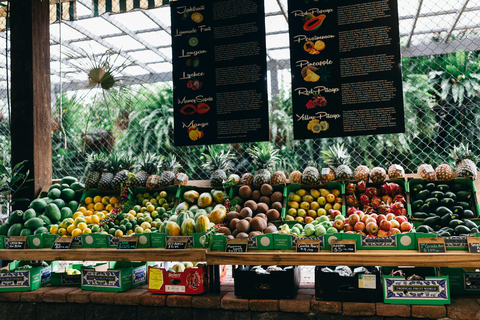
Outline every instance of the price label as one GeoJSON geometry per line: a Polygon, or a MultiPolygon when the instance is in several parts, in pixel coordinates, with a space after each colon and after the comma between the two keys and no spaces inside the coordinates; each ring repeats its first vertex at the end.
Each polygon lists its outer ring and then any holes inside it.
{"type": "Polygon", "coordinates": [[[351,253],[356,252],[356,239],[337,239],[332,241],[332,243],[331,252],[338,253],[345,252],[349,252],[351,253]]]}
{"type": "Polygon", "coordinates": [[[171,238],[167,241],[166,245],[166,249],[186,249],[187,247],[188,239],[171,239],[171,238]]]}
{"type": "Polygon", "coordinates": [[[52,249],[70,249],[73,239],[72,237],[58,237],[55,241],[52,246],[52,249]]]}
{"type": "Polygon", "coordinates": [[[133,236],[131,237],[120,237],[118,241],[118,244],[117,249],[136,249],[138,241],[138,237],[133,237],[133,236]]]}
{"type": "Polygon", "coordinates": [[[225,252],[239,253],[246,252],[247,252],[248,248],[248,239],[228,239],[227,242],[225,252]]]}
{"type": "Polygon", "coordinates": [[[470,253],[480,253],[480,238],[478,237],[467,237],[468,248],[470,253]]]}
{"type": "Polygon", "coordinates": [[[8,247],[8,249],[24,249],[26,248],[27,238],[26,236],[13,236],[9,238],[8,247]]]}
{"type": "Polygon", "coordinates": [[[424,253],[442,253],[446,252],[444,238],[419,238],[418,240],[419,252],[424,253]]]}
{"type": "Polygon", "coordinates": [[[330,173],[330,169],[328,168],[323,168],[321,171],[321,175],[323,176],[331,174],[330,173]]]}
{"type": "Polygon", "coordinates": [[[319,252],[320,250],[320,240],[310,239],[300,239],[302,240],[297,240],[296,247],[296,252],[319,252]]]}

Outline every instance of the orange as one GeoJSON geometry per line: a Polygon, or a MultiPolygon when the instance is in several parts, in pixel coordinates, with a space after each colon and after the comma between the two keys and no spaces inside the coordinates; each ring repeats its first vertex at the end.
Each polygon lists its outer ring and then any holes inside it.
{"type": "Polygon", "coordinates": [[[96,211],[100,211],[104,209],[104,207],[103,203],[99,202],[97,203],[95,203],[94,208],[96,211]]]}
{"type": "Polygon", "coordinates": [[[114,204],[118,202],[118,199],[115,197],[111,197],[110,200],[110,204],[114,205],[114,204]]]}
{"type": "Polygon", "coordinates": [[[95,204],[91,203],[87,205],[87,210],[93,210],[94,209],[94,205],[95,204]]]}
{"type": "Polygon", "coordinates": [[[87,205],[91,203],[92,203],[92,198],[90,197],[86,197],[84,201],[86,205],[87,203],[87,205]]]}
{"type": "Polygon", "coordinates": [[[84,215],[86,216],[90,216],[93,215],[93,211],[89,210],[87,210],[84,215]]]}
{"type": "Polygon", "coordinates": [[[78,212],[80,212],[84,213],[87,209],[83,206],[81,206],[78,210],[78,212]]]}
{"type": "Polygon", "coordinates": [[[93,202],[98,203],[102,201],[102,197],[99,195],[98,195],[94,197],[93,202]]]}

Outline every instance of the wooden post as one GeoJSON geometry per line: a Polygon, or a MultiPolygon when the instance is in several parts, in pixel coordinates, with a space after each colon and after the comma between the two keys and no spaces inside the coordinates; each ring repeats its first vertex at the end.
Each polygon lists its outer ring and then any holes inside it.
{"type": "Polygon", "coordinates": [[[33,200],[43,188],[51,184],[52,178],[51,123],[50,45],[49,20],[49,0],[23,0],[10,2],[11,60],[11,101],[12,105],[11,122],[12,165],[27,159],[26,169],[30,170],[29,178],[35,179],[17,197],[26,197],[33,200]]]}

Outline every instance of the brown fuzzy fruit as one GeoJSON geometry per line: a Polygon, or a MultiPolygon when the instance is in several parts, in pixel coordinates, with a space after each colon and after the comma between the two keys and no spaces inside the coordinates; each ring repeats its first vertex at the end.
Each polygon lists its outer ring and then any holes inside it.
{"type": "Polygon", "coordinates": [[[280,213],[275,209],[271,209],[267,211],[266,216],[268,217],[268,221],[275,221],[279,219],[280,217],[280,213]]]}
{"type": "Polygon", "coordinates": [[[237,218],[234,218],[230,221],[229,226],[231,230],[235,230],[236,228],[236,224],[241,220],[237,218]]]}
{"type": "Polygon", "coordinates": [[[247,207],[251,209],[254,213],[257,209],[257,204],[256,202],[252,200],[249,200],[245,202],[244,207],[247,208],[247,207]]]}
{"type": "Polygon", "coordinates": [[[263,213],[259,213],[254,217],[264,218],[262,219],[268,220],[267,215],[263,213]]]}
{"type": "Polygon", "coordinates": [[[240,216],[241,218],[252,217],[253,215],[253,211],[248,207],[243,208],[240,212],[240,216]]]}
{"type": "Polygon", "coordinates": [[[239,213],[235,211],[233,211],[229,212],[226,216],[225,220],[226,222],[230,222],[231,220],[235,218],[239,218],[240,217],[239,213]]]}
{"type": "Polygon", "coordinates": [[[272,209],[274,209],[280,212],[281,211],[283,207],[281,202],[273,202],[270,207],[272,209]]]}
{"type": "Polygon", "coordinates": [[[249,185],[245,185],[241,187],[240,187],[238,192],[240,197],[243,199],[250,199],[250,198],[252,194],[252,190],[249,185]]]}
{"type": "Polygon", "coordinates": [[[257,231],[253,231],[251,232],[250,232],[248,237],[251,238],[255,237],[256,236],[261,235],[262,233],[257,231]]]}
{"type": "Polygon", "coordinates": [[[247,217],[243,219],[249,222],[254,218],[251,217],[247,217]]]}
{"type": "Polygon", "coordinates": [[[267,223],[267,227],[271,226],[275,226],[273,223],[269,222],[267,223]]]}
{"type": "Polygon", "coordinates": [[[225,227],[220,227],[217,231],[217,233],[222,233],[226,236],[231,235],[231,232],[229,228],[225,227]]]}
{"type": "Polygon", "coordinates": [[[260,191],[262,195],[270,197],[272,195],[273,191],[273,189],[271,185],[267,184],[263,184],[260,189],[260,191]]]}
{"type": "Polygon", "coordinates": [[[249,232],[250,230],[250,223],[246,220],[241,220],[237,223],[236,228],[239,232],[249,232]]]}
{"type": "Polygon", "coordinates": [[[259,203],[257,207],[256,213],[266,213],[269,209],[268,205],[264,203],[259,203]]]}
{"type": "Polygon", "coordinates": [[[248,238],[248,234],[244,232],[239,232],[236,237],[238,239],[246,239],[248,238]]]}
{"type": "Polygon", "coordinates": [[[277,231],[277,230],[276,226],[272,225],[268,226],[267,227],[264,231],[265,234],[273,233],[277,231]]]}
{"type": "Polygon", "coordinates": [[[283,194],[281,192],[277,191],[273,193],[270,198],[272,203],[275,202],[282,202],[283,198],[283,194]]]}
{"type": "Polygon", "coordinates": [[[264,203],[268,205],[270,205],[271,200],[270,199],[270,198],[266,196],[262,196],[259,200],[259,202],[264,203]]]}
{"type": "Polygon", "coordinates": [[[252,193],[251,197],[254,201],[258,201],[260,199],[261,195],[260,191],[258,190],[254,190],[252,193]]]}
{"type": "Polygon", "coordinates": [[[263,231],[267,226],[267,221],[264,219],[260,217],[256,217],[251,220],[250,225],[251,230],[256,231],[263,231]]]}
{"type": "Polygon", "coordinates": [[[232,235],[228,235],[227,238],[227,239],[231,239],[229,240],[234,239],[236,238],[232,235]]]}
{"type": "Polygon", "coordinates": [[[236,229],[232,231],[232,236],[235,237],[238,235],[239,231],[236,229]]]}
{"type": "Polygon", "coordinates": [[[236,206],[236,210],[234,211],[238,212],[242,211],[240,210],[243,209],[243,205],[237,204],[236,206]]]}

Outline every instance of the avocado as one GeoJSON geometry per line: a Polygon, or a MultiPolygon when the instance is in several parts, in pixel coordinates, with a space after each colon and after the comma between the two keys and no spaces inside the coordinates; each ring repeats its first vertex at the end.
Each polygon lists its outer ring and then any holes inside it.
{"type": "Polygon", "coordinates": [[[426,189],[432,192],[435,191],[436,187],[436,185],[434,183],[430,182],[431,183],[427,183],[425,186],[425,190],[426,189]]]}
{"type": "Polygon", "coordinates": [[[463,221],[458,219],[452,219],[449,223],[449,227],[454,229],[459,225],[463,225],[463,221]]]}
{"type": "Polygon", "coordinates": [[[420,208],[424,203],[424,201],[420,199],[419,199],[417,200],[416,200],[411,204],[412,210],[416,210],[420,208]]]}
{"type": "Polygon", "coordinates": [[[454,206],[455,204],[455,200],[447,197],[446,197],[441,200],[440,201],[439,205],[442,206],[444,206],[450,208],[454,206]]]}
{"type": "Polygon", "coordinates": [[[411,190],[412,190],[412,192],[416,193],[422,191],[424,188],[422,184],[417,184],[413,186],[411,190]]]}
{"type": "Polygon", "coordinates": [[[453,235],[448,232],[444,230],[438,230],[440,231],[436,234],[440,237],[449,237],[453,235]]]}
{"type": "Polygon", "coordinates": [[[464,222],[465,226],[466,226],[471,229],[475,228],[479,228],[478,227],[473,221],[469,220],[464,220],[464,222]]]}
{"type": "Polygon", "coordinates": [[[457,214],[462,215],[464,210],[464,208],[463,207],[458,205],[457,203],[455,206],[453,206],[450,208],[454,214],[457,214]]]}
{"type": "Polygon", "coordinates": [[[455,193],[451,192],[445,192],[444,197],[454,199],[452,200],[456,200],[457,199],[457,195],[455,193]]]}
{"type": "Polygon", "coordinates": [[[432,192],[431,193],[431,197],[434,197],[439,199],[443,199],[444,197],[444,193],[440,191],[434,191],[432,192]]]}
{"type": "Polygon", "coordinates": [[[436,189],[437,191],[448,192],[449,190],[450,189],[448,185],[444,184],[440,184],[436,186],[436,189]]]}
{"type": "Polygon", "coordinates": [[[428,233],[430,232],[426,225],[421,225],[417,227],[416,230],[417,233],[428,233]]]}
{"type": "Polygon", "coordinates": [[[428,225],[432,227],[440,222],[440,217],[438,216],[432,216],[427,218],[426,218],[423,223],[424,225],[428,225]]]}
{"type": "Polygon", "coordinates": [[[471,206],[468,202],[462,201],[458,201],[456,204],[463,207],[464,210],[472,208],[471,207],[471,206]]]}
{"type": "Polygon", "coordinates": [[[457,192],[457,198],[459,201],[463,201],[467,202],[471,199],[472,195],[472,193],[467,191],[461,191],[457,192]]]}
{"type": "Polygon", "coordinates": [[[466,191],[470,190],[469,189],[469,187],[467,185],[459,183],[454,183],[451,188],[453,192],[466,191]]]}
{"type": "Polygon", "coordinates": [[[430,198],[426,199],[424,203],[429,205],[429,207],[433,209],[437,208],[439,203],[439,199],[437,198],[430,198]]]}
{"type": "Polygon", "coordinates": [[[449,225],[449,224],[452,219],[452,218],[451,214],[447,213],[441,217],[440,220],[440,224],[444,227],[450,226],[449,225]]]}
{"type": "Polygon", "coordinates": [[[462,218],[467,219],[471,219],[475,218],[475,215],[473,211],[468,209],[466,211],[465,209],[462,215],[462,218]]]}
{"type": "Polygon", "coordinates": [[[453,212],[448,208],[444,206],[439,206],[435,211],[436,214],[440,216],[442,216],[446,214],[447,213],[452,214],[453,212]]]}
{"type": "Polygon", "coordinates": [[[424,212],[429,212],[430,210],[430,208],[428,204],[423,204],[419,209],[419,211],[424,212]]]}
{"type": "Polygon", "coordinates": [[[469,234],[471,232],[470,228],[466,227],[468,226],[463,225],[459,225],[457,226],[456,226],[454,230],[455,230],[455,234],[458,235],[465,234],[469,234]]]}
{"type": "Polygon", "coordinates": [[[424,190],[420,191],[416,196],[416,200],[417,199],[425,200],[430,197],[430,191],[428,190],[424,190]]]}
{"type": "Polygon", "coordinates": [[[428,217],[428,214],[424,212],[414,212],[412,215],[413,218],[420,219],[424,219],[428,217]]]}

